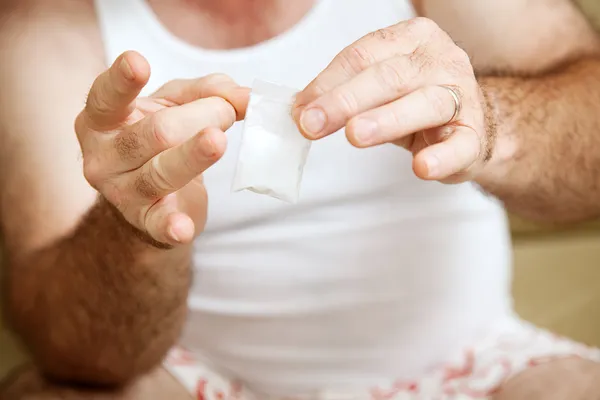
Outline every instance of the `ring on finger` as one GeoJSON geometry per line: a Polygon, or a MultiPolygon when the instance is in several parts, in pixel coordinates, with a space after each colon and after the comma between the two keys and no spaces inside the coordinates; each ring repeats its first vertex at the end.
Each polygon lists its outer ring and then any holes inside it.
{"type": "Polygon", "coordinates": [[[451,86],[445,85],[438,85],[441,87],[445,89],[449,92],[453,99],[454,103],[454,112],[452,116],[448,122],[445,124],[449,124],[457,120],[458,117],[462,108],[462,102],[461,97],[456,88],[451,86]]]}

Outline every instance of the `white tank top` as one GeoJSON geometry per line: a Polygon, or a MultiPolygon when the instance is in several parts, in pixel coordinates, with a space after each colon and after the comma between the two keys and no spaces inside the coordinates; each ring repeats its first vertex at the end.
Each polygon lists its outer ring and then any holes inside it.
{"type": "MultiPolygon", "coordinates": [[[[181,342],[213,366],[265,392],[286,394],[326,387],[357,387],[420,374],[465,344],[499,318],[511,312],[510,287],[510,242],[503,208],[470,184],[448,185],[421,181],[413,176],[410,153],[391,145],[366,150],[353,148],[341,132],[314,143],[305,169],[299,205],[291,205],[250,192],[230,193],[240,138],[240,123],[228,131],[229,144],[225,157],[204,175],[210,201],[208,225],[196,243],[194,283],[189,300],[190,314],[181,342]]],[[[207,50],[191,46],[166,31],[144,0],[95,0],[109,63],[125,50],[135,49],[149,59],[153,73],[147,92],[172,79],[197,77],[216,72],[230,74],[239,84],[250,85],[255,77],[302,89],[343,48],[365,34],[415,16],[409,0],[320,0],[306,17],[286,33],[255,46],[233,50],[207,50]]]]}

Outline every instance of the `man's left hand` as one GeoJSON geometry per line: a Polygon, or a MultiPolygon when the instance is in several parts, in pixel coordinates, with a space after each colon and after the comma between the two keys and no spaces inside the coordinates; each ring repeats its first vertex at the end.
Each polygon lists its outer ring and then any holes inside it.
{"type": "Polygon", "coordinates": [[[416,18],[369,34],[343,50],[297,97],[293,113],[302,133],[310,139],[319,139],[337,131],[345,126],[348,140],[357,147],[369,147],[385,143],[393,143],[404,147],[413,153],[413,169],[416,175],[423,179],[454,183],[474,179],[492,153],[494,128],[484,95],[476,79],[469,57],[437,24],[427,18],[416,18]]]}

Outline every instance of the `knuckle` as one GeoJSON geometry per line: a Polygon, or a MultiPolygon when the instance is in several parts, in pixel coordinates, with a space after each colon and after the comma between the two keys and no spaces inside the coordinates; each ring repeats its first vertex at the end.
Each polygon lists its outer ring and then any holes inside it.
{"type": "Polygon", "coordinates": [[[213,97],[213,102],[214,116],[216,120],[218,126],[225,129],[234,124],[236,120],[236,112],[233,106],[227,101],[221,97],[213,97]]]}
{"type": "Polygon", "coordinates": [[[420,72],[424,72],[432,69],[436,63],[436,59],[431,55],[427,49],[422,47],[418,47],[409,55],[409,59],[412,65],[420,72]]]}
{"type": "Polygon", "coordinates": [[[406,118],[403,117],[403,112],[399,110],[392,110],[390,109],[382,115],[381,120],[385,122],[388,126],[393,127],[394,131],[401,132],[406,129],[406,118]]]}
{"type": "Polygon", "coordinates": [[[84,157],[83,164],[83,173],[86,180],[93,188],[97,189],[100,184],[102,180],[103,175],[102,168],[99,161],[94,157],[90,157],[88,158],[84,157]]]}
{"type": "Polygon", "coordinates": [[[189,176],[196,176],[204,172],[208,165],[214,163],[219,157],[218,153],[211,156],[207,156],[206,151],[204,144],[202,140],[195,140],[191,147],[189,157],[182,158],[182,163],[185,173],[189,176]]]}
{"type": "Polygon", "coordinates": [[[325,84],[321,78],[317,77],[304,91],[299,93],[296,98],[296,107],[303,106],[308,104],[315,99],[321,96],[327,92],[327,88],[325,84]]]}
{"type": "Polygon", "coordinates": [[[353,115],[358,108],[358,104],[357,100],[355,96],[352,92],[341,90],[335,92],[334,101],[338,108],[342,113],[343,115],[348,116],[353,115]]]}
{"type": "Polygon", "coordinates": [[[374,37],[379,40],[390,40],[392,41],[398,38],[399,34],[395,27],[387,27],[385,28],[379,29],[370,34],[374,37]]]}
{"type": "MultiPolygon", "coordinates": [[[[141,197],[145,199],[153,201],[159,198],[159,191],[155,183],[156,181],[156,175],[151,172],[147,171],[141,171],[135,179],[134,184],[134,189],[137,194],[141,197]]],[[[152,169],[149,170],[152,171],[152,169]]]]}
{"type": "Polygon", "coordinates": [[[94,95],[90,94],[86,103],[86,110],[94,114],[92,115],[108,116],[112,114],[113,110],[111,106],[110,101],[107,97],[103,92],[97,91],[94,95]]]}
{"type": "Polygon", "coordinates": [[[139,134],[133,129],[129,129],[125,132],[123,132],[116,136],[114,140],[114,146],[117,153],[122,160],[128,160],[133,159],[137,157],[142,145],[139,138],[139,134]]]}
{"type": "Polygon", "coordinates": [[[86,111],[91,112],[96,114],[105,115],[110,113],[110,108],[108,103],[103,96],[99,93],[99,89],[95,90],[93,88],[88,95],[86,102],[86,111]]]}
{"type": "Polygon", "coordinates": [[[417,35],[429,35],[434,33],[440,30],[439,26],[432,19],[424,17],[416,17],[407,22],[407,29],[417,35]]]}
{"type": "Polygon", "coordinates": [[[158,191],[163,191],[161,192],[170,191],[173,189],[173,185],[168,177],[159,161],[159,157],[156,157],[151,160],[149,171],[148,169],[148,177],[151,185],[158,191]]]}
{"type": "Polygon", "coordinates": [[[150,125],[152,141],[155,143],[159,150],[165,150],[170,148],[176,145],[171,130],[171,122],[168,115],[165,111],[169,109],[166,109],[155,112],[150,118],[150,125]]]}
{"type": "Polygon", "coordinates": [[[113,77],[110,70],[96,78],[87,97],[87,106],[92,108],[96,112],[102,114],[108,114],[112,112],[111,102],[112,98],[126,95],[128,91],[126,85],[120,84],[118,80],[113,77]]]}
{"type": "Polygon", "coordinates": [[[125,95],[128,93],[129,84],[128,81],[124,76],[121,68],[115,64],[104,74],[99,78],[100,85],[98,85],[99,89],[104,95],[108,94],[125,95]]]}
{"type": "Polygon", "coordinates": [[[197,140],[195,140],[191,147],[190,152],[190,156],[182,158],[182,166],[186,173],[192,173],[198,170],[198,166],[199,160],[206,158],[203,152],[203,148],[201,143],[197,140]]]}
{"type": "Polygon", "coordinates": [[[451,43],[453,49],[451,53],[453,57],[460,61],[467,62],[465,63],[470,63],[470,57],[466,50],[460,46],[455,42],[452,39],[451,43]]]}
{"type": "Polygon", "coordinates": [[[341,66],[347,73],[350,77],[363,71],[374,63],[375,59],[369,50],[359,43],[355,43],[347,48],[339,54],[338,61],[341,66]]]}
{"type": "Polygon", "coordinates": [[[124,82],[118,81],[116,82],[110,83],[105,89],[105,98],[108,98],[109,96],[116,97],[123,97],[128,95],[129,94],[129,90],[128,86],[124,82]]]}
{"type": "Polygon", "coordinates": [[[455,70],[459,71],[463,71],[467,70],[472,73],[472,67],[471,60],[468,54],[465,50],[458,46],[454,44],[454,49],[452,53],[452,64],[455,70]]]}
{"type": "Polygon", "coordinates": [[[393,60],[386,60],[386,61],[379,63],[376,68],[377,75],[380,80],[383,87],[388,88],[394,88],[398,89],[404,87],[406,83],[406,80],[403,75],[400,71],[400,69],[393,60]]]}

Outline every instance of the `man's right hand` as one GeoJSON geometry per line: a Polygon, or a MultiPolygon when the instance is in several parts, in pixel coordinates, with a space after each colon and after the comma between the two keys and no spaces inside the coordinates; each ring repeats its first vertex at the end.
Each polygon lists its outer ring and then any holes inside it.
{"type": "Polygon", "coordinates": [[[0,294],[5,299],[8,321],[45,377],[84,386],[125,386],[157,367],[180,336],[188,314],[187,303],[192,273],[192,246],[183,245],[172,251],[156,250],[145,244],[143,236],[171,245],[188,242],[202,230],[206,208],[206,192],[198,176],[219,158],[225,149],[224,131],[238,118],[242,118],[249,92],[222,76],[170,82],[148,98],[137,98],[150,77],[148,62],[136,53],[126,52],[104,74],[103,45],[92,1],[37,1],[15,2],[15,11],[0,9],[0,88],[0,171],[0,234],[6,238],[7,271],[0,294]],[[97,76],[84,111],[80,101],[97,76]],[[147,234],[135,235],[134,228],[147,234]],[[98,190],[103,198],[97,204],[98,190]],[[77,136],[72,131],[75,119],[77,136]]]}
{"type": "Polygon", "coordinates": [[[237,120],[242,118],[248,102],[249,89],[238,86],[228,76],[212,75],[200,79],[171,81],[149,97],[137,98],[150,77],[150,67],[142,56],[134,52],[126,52],[119,57],[110,68],[98,77],[91,88],[85,108],[76,119],[75,128],[83,154],[85,178],[101,195],[118,209],[129,223],[158,242],[171,245],[188,243],[203,229],[206,218],[207,196],[201,174],[223,156],[226,146],[225,131],[237,120]]]}

